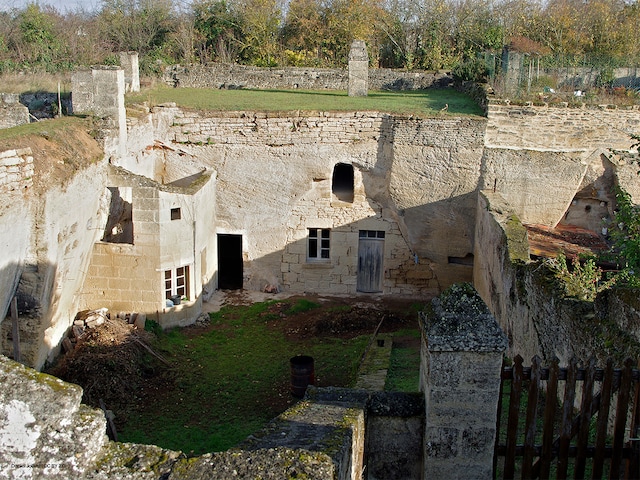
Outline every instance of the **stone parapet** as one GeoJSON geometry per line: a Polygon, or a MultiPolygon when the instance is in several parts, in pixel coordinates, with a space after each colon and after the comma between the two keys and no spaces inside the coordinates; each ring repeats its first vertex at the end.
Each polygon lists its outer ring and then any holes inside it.
{"type": "Polygon", "coordinates": [[[79,478],[91,464],[106,442],[104,413],[81,404],[82,388],[69,384],[49,375],[39,373],[0,355],[0,379],[3,387],[0,391],[0,465],[2,469],[1,478],[35,479],[39,478],[58,479],[79,478]]]}

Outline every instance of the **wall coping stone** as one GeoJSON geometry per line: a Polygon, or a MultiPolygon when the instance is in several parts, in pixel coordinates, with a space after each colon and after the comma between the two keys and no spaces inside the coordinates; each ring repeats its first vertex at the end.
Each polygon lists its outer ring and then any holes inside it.
{"type": "Polygon", "coordinates": [[[476,290],[471,284],[454,284],[439,296],[433,299],[431,312],[420,312],[421,322],[425,329],[430,352],[449,352],[453,351],[474,352],[505,352],[508,346],[508,339],[476,290]]]}

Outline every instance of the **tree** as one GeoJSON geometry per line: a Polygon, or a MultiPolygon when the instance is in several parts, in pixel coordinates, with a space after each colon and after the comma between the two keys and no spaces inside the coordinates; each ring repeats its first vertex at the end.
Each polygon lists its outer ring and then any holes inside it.
{"type": "Polygon", "coordinates": [[[9,48],[16,52],[16,61],[25,66],[36,67],[43,67],[48,70],[54,70],[59,67],[58,63],[68,59],[66,50],[58,35],[56,28],[56,22],[59,18],[55,10],[50,8],[45,11],[37,4],[31,2],[17,17],[17,28],[10,40],[9,48]]]}
{"type": "Polygon", "coordinates": [[[201,61],[215,60],[225,62],[237,62],[244,43],[243,36],[242,20],[236,12],[232,10],[225,0],[219,0],[211,1],[206,0],[193,4],[194,20],[194,27],[198,36],[198,54],[201,61]]]}
{"type": "Polygon", "coordinates": [[[278,64],[280,47],[279,42],[279,34],[282,15],[282,0],[239,0],[239,8],[241,12],[244,39],[242,56],[250,63],[260,66],[274,66],[278,64]]]}
{"type": "Polygon", "coordinates": [[[385,36],[380,24],[387,18],[387,13],[382,7],[382,0],[333,0],[325,7],[325,20],[327,27],[327,36],[324,43],[325,53],[335,65],[346,65],[351,44],[354,39],[364,40],[368,46],[371,63],[377,64],[381,45],[385,36]]]}
{"type": "Polygon", "coordinates": [[[327,26],[324,18],[321,0],[290,0],[282,30],[283,45],[292,53],[290,62],[299,65],[323,65],[323,49],[324,39],[327,34],[327,26]]]}
{"type": "Polygon", "coordinates": [[[142,57],[153,50],[163,46],[167,39],[171,30],[173,5],[171,0],[103,0],[103,6],[98,16],[98,27],[101,34],[111,45],[113,52],[136,50],[142,57]]]}

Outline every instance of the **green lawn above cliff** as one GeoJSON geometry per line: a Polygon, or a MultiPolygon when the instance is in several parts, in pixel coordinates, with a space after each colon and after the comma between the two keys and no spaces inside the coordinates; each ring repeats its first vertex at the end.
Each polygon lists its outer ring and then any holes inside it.
{"type": "Polygon", "coordinates": [[[469,115],[480,116],[484,114],[479,106],[467,95],[450,88],[415,91],[371,91],[367,97],[349,97],[346,91],[264,90],[239,89],[233,90],[185,88],[172,88],[164,86],[159,86],[136,94],[127,95],[127,104],[148,102],[151,106],[174,101],[178,106],[203,110],[244,111],[264,111],[269,112],[288,111],[378,111],[401,115],[431,116],[436,115],[469,115]],[[446,106],[446,112],[440,112],[446,106]]]}

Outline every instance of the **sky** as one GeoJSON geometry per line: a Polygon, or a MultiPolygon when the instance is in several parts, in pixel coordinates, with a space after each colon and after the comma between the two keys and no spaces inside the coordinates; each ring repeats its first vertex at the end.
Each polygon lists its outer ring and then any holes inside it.
{"type": "Polygon", "coordinates": [[[79,8],[87,11],[94,11],[98,9],[100,4],[100,0],[0,0],[0,11],[7,11],[16,8],[21,9],[30,3],[37,3],[42,6],[46,5],[50,5],[56,8],[59,12],[64,13],[67,11],[77,11],[79,8]]]}
{"type": "MultiPolygon", "coordinates": [[[[100,9],[101,4],[101,0],[0,0],[0,11],[8,11],[14,8],[22,9],[31,3],[36,3],[42,6],[47,5],[55,7],[59,12],[64,14],[69,11],[74,12],[78,11],[80,9],[87,12],[94,12],[100,9]]],[[[183,7],[190,4],[190,0],[174,0],[174,5],[183,6],[183,7]]]]}

